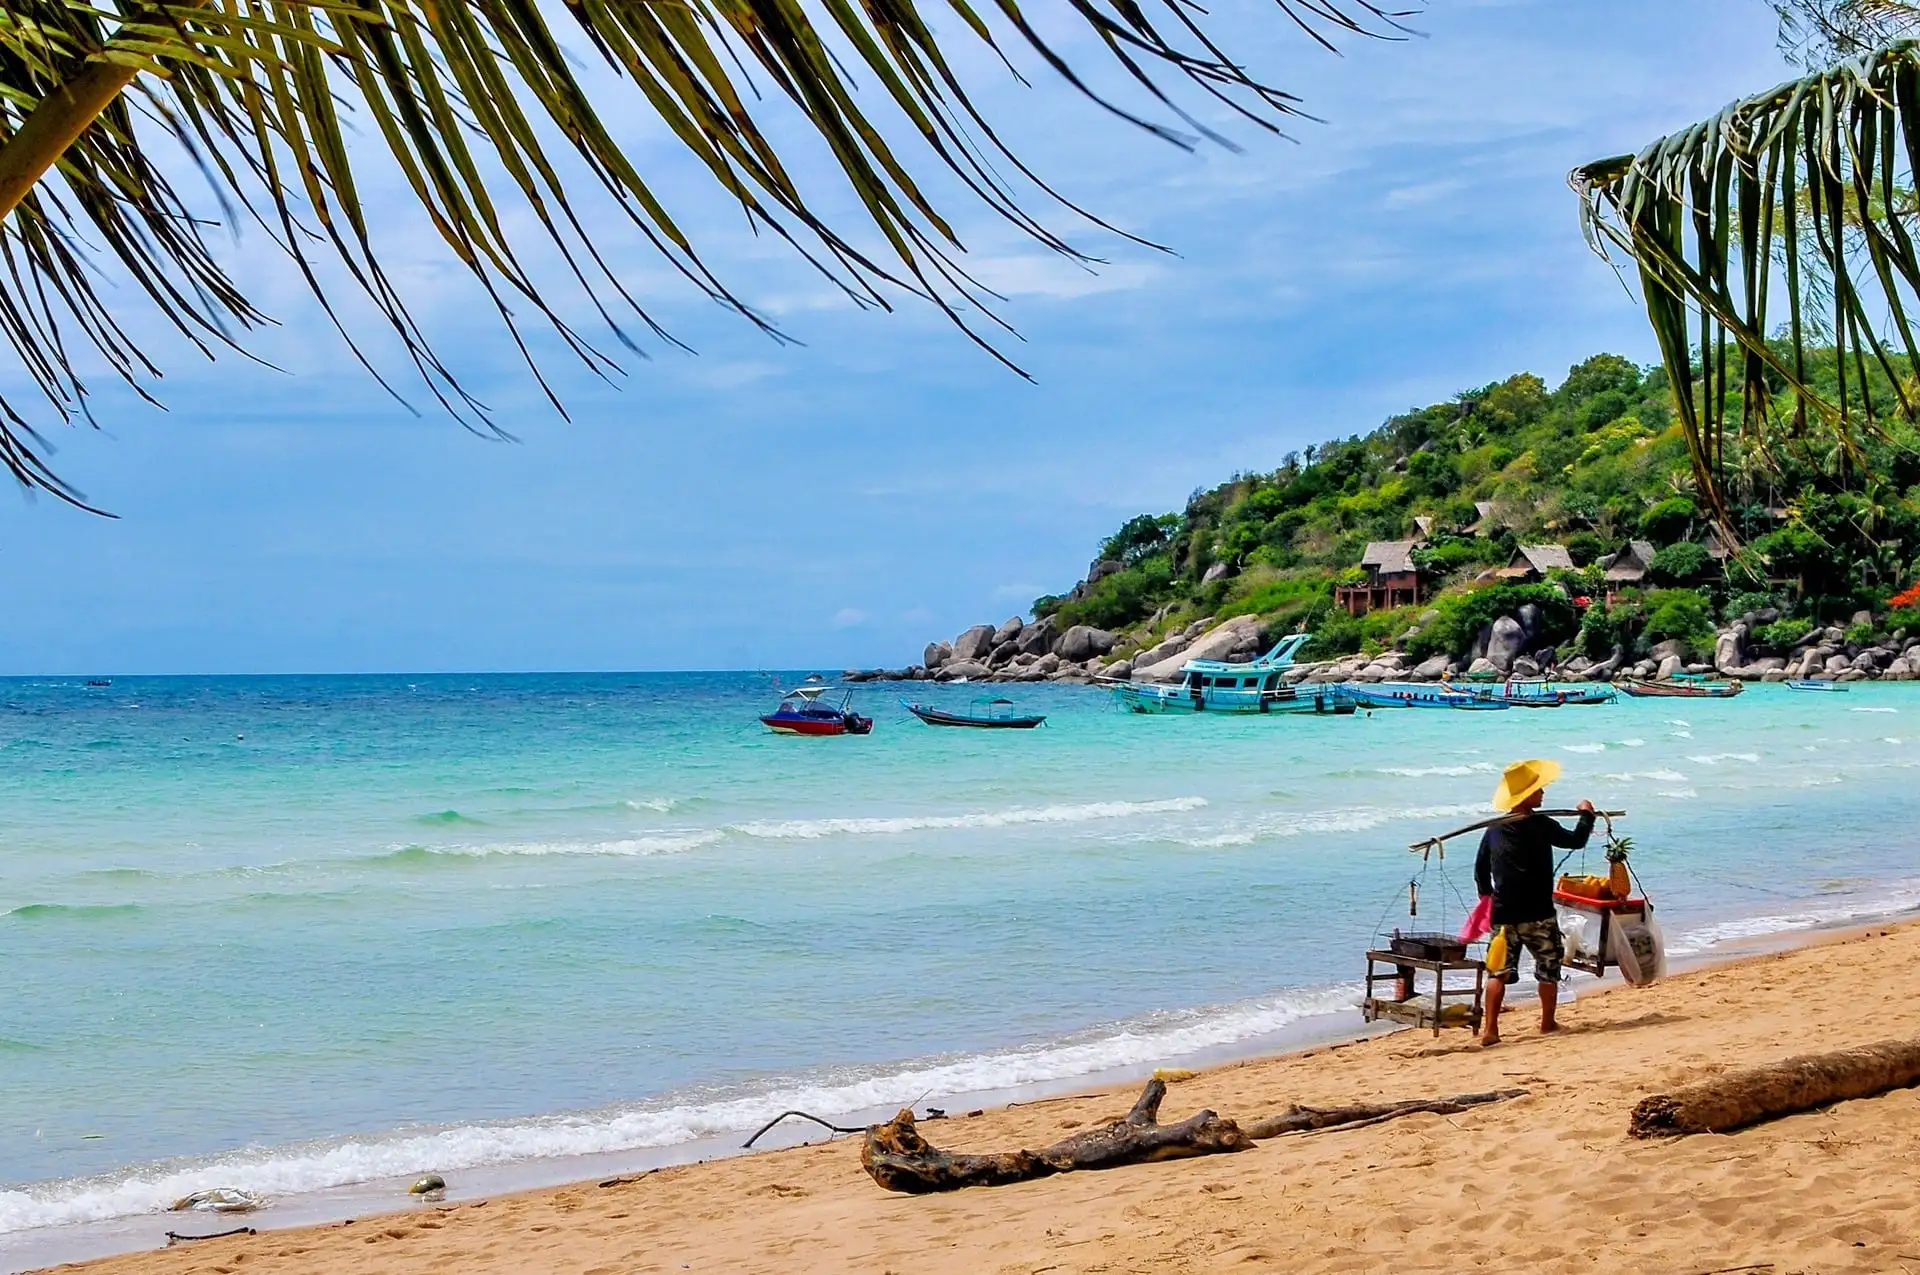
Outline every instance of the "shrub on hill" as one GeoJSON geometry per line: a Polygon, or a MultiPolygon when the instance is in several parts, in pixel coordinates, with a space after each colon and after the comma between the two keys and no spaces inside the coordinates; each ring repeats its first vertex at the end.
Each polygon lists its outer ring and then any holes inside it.
{"type": "Polygon", "coordinates": [[[1651,592],[1645,600],[1646,618],[1642,633],[1644,640],[1650,644],[1672,639],[1681,640],[1690,650],[1699,651],[1714,640],[1715,632],[1706,601],[1698,591],[1683,589],[1665,589],[1651,592]]]}
{"type": "Polygon", "coordinates": [[[1514,615],[1529,602],[1540,607],[1542,619],[1536,634],[1536,645],[1558,645],[1576,632],[1575,608],[1567,595],[1551,585],[1531,584],[1527,585],[1501,585],[1443,596],[1433,604],[1438,616],[1408,640],[1408,653],[1418,660],[1437,654],[1459,655],[1470,649],[1481,631],[1502,615],[1514,615]]]}
{"type": "Polygon", "coordinates": [[[1695,542],[1683,540],[1666,546],[1656,551],[1649,564],[1650,573],[1656,582],[1669,585],[1685,584],[1701,579],[1714,564],[1705,546],[1695,542]]]}

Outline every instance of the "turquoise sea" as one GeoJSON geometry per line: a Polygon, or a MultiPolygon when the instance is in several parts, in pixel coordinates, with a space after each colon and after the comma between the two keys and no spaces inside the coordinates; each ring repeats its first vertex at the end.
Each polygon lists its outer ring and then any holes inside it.
{"type": "MultiPolygon", "coordinates": [[[[0,1250],[157,1207],[200,1186],[238,1186],[287,1199],[370,1180],[645,1154],[752,1127],[789,1106],[832,1115],[1036,1085],[1257,1043],[1317,1014],[1351,1018],[1363,947],[1384,927],[1457,928],[1471,886],[1471,838],[1426,872],[1419,919],[1406,916],[1412,839],[1479,818],[1503,763],[1534,754],[1566,764],[1555,798],[1620,806],[1673,953],[1699,952],[1720,941],[1899,912],[1920,905],[1920,687],[1862,685],[1830,697],[1759,686],[1735,702],[1627,701],[1608,707],[1478,714],[1408,712],[1329,718],[1132,717],[1089,688],[1020,687],[1015,698],[1052,716],[1038,732],[943,732],[918,725],[878,686],[857,693],[879,725],[866,739],[774,738],[754,720],[798,674],[596,675],[171,678],[0,681],[0,1250]]],[[[920,696],[963,707],[978,688],[911,686],[920,696]]]]}

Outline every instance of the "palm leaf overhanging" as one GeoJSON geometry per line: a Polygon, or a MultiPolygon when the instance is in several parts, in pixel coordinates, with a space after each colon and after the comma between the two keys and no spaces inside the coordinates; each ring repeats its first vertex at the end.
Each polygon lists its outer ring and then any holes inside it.
{"type": "Polygon", "coordinates": [[[1632,258],[1690,449],[1699,488],[1723,523],[1728,519],[1724,483],[1730,429],[1762,464],[1782,445],[1802,446],[1813,431],[1835,441],[1842,466],[1855,457],[1864,431],[1881,429],[1888,415],[1915,416],[1913,377],[1920,360],[1909,312],[1920,293],[1913,174],[1920,169],[1920,44],[1893,44],[1730,105],[1716,115],[1629,155],[1594,162],[1571,173],[1588,240],[1604,257],[1612,247],[1632,258]],[[1832,347],[1819,363],[1838,372],[1836,385],[1812,374],[1814,347],[1832,347]],[[1730,390],[1742,386],[1737,420],[1729,420],[1730,390]],[[1779,387],[1780,406],[1762,387],[1779,387]]]}
{"type": "MultiPolygon", "coordinates": [[[[88,239],[109,252],[172,326],[204,352],[243,351],[244,332],[265,321],[208,247],[204,220],[169,180],[167,158],[183,150],[210,182],[227,222],[243,216],[266,228],[340,327],[317,266],[331,254],[376,308],[435,397],[473,429],[498,431],[416,326],[398,286],[374,254],[356,161],[362,134],[376,134],[437,232],[489,294],[525,354],[515,303],[537,312],[575,354],[604,375],[612,362],[557,314],[508,231],[517,204],[531,215],[621,342],[623,310],[669,341],[597,252],[578,203],[583,185],[609,194],[661,255],[706,295],[770,330],[701,260],[693,238],[609,131],[607,94],[589,90],[561,35],[582,36],[761,231],[780,237],[859,304],[886,307],[895,288],[930,299],[980,342],[986,294],[958,264],[959,236],[913,174],[931,168],[956,176],[975,200],[1051,250],[1080,255],[1026,207],[1036,191],[1067,205],[1003,147],[952,66],[958,40],[980,40],[1012,70],[1010,38],[1103,106],[1170,140],[1191,145],[1188,132],[1144,118],[1090,86],[1014,0],[999,0],[983,14],[964,0],[564,0],[487,0],[6,0],[0,14],[0,323],[32,382],[63,418],[86,414],[88,388],[76,364],[95,358],[137,390],[159,373],[96,287],[88,239]],[[794,111],[823,143],[864,209],[863,231],[823,222],[761,125],[774,109],[794,111]],[[856,101],[856,71],[878,90],[856,101]]],[[[1062,5],[1154,103],[1206,134],[1168,95],[1182,78],[1268,130],[1301,113],[1298,98],[1263,84],[1221,50],[1190,0],[1068,0],[1062,5]]],[[[1341,33],[1392,34],[1396,16],[1365,0],[1273,0],[1276,12],[1323,45],[1341,33]]],[[[22,483],[74,496],[47,467],[25,415],[0,397],[0,459],[22,483]]]]}

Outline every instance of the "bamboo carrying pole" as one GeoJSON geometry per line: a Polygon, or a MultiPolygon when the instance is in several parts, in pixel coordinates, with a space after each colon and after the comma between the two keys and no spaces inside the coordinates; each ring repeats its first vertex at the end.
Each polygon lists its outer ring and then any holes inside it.
{"type": "MultiPolygon", "coordinates": [[[[1553,809],[1516,813],[1512,812],[1500,814],[1464,827],[1409,844],[1410,851],[1419,852],[1439,847],[1446,841],[1463,835],[1537,814],[1552,817],[1576,817],[1587,812],[1571,809],[1553,809]]],[[[1592,812],[1596,817],[1609,820],[1623,817],[1628,813],[1623,810],[1596,810],[1592,812]]]]}

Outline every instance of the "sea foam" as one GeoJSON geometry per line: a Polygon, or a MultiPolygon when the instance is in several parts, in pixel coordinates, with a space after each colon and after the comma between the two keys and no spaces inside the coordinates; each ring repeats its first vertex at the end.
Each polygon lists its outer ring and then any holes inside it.
{"type": "Polygon", "coordinates": [[[1727,941],[1877,920],[1920,909],[1920,879],[1897,882],[1878,893],[1829,905],[1811,905],[1791,911],[1737,918],[1697,927],[1668,938],[1667,950],[1670,955],[1698,954],[1727,941]]]}
{"type": "Polygon", "coordinates": [[[935,1058],[893,1067],[838,1068],[807,1075],[777,1077],[696,1102],[642,1105],[557,1116],[243,1150],[214,1157],[139,1167],[120,1173],[42,1183],[0,1192],[0,1233],[160,1211],[182,1195],[214,1185],[227,1185],[277,1197],[434,1170],[441,1173],[514,1162],[667,1147],[701,1138],[751,1129],[777,1111],[799,1109],[828,1117],[921,1101],[1008,1090],[1154,1063],[1271,1035],[1304,1018],[1349,1010],[1358,996],[1351,986],[1293,989],[1229,1005],[1153,1014],[1030,1046],[935,1058]]]}
{"type": "Polygon", "coordinates": [[[1033,824],[1059,824],[1191,811],[1207,806],[1206,798],[1192,796],[1141,802],[1114,801],[974,812],[961,814],[882,817],[848,817],[746,822],[729,826],[729,831],[761,839],[811,839],[847,835],[895,834],[926,830],[983,829],[1033,824]]]}

